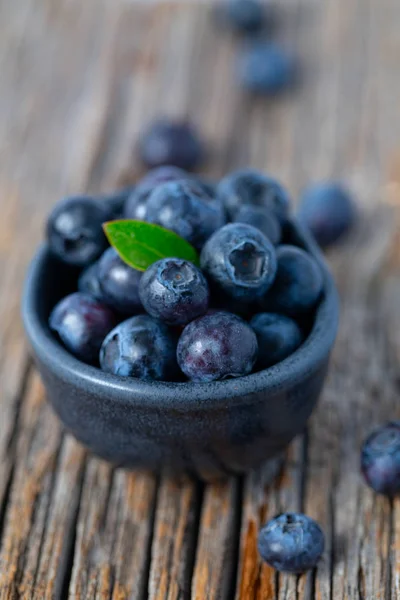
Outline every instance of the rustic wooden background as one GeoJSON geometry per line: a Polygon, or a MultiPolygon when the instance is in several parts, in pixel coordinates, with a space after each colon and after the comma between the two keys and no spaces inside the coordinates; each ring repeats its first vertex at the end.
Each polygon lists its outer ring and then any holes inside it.
{"type": "Polygon", "coordinates": [[[0,0],[0,534],[0,599],[126,599],[319,600],[400,598],[400,504],[374,495],[360,480],[358,465],[359,442],[375,423],[399,416],[400,352],[400,231],[397,207],[400,203],[400,9],[399,0],[279,0],[280,22],[275,36],[297,53],[304,67],[303,82],[295,94],[273,101],[252,101],[237,90],[233,76],[233,60],[238,41],[218,33],[211,23],[211,7],[205,2],[161,2],[121,0],[0,0]],[[135,138],[152,116],[160,113],[179,116],[186,113],[201,127],[212,151],[205,171],[216,177],[233,166],[249,164],[270,171],[287,183],[295,199],[306,182],[333,175],[347,180],[359,200],[360,224],[348,243],[329,256],[342,296],[342,320],[328,385],[307,433],[290,447],[283,472],[271,487],[264,485],[269,473],[261,470],[240,481],[205,487],[192,482],[118,471],[89,455],[63,431],[45,402],[43,388],[29,358],[19,318],[19,296],[26,266],[42,236],[44,218],[51,205],[67,192],[104,191],[139,174],[132,150],[135,138]],[[315,572],[299,578],[279,575],[258,560],[255,538],[260,525],[276,512],[288,509],[302,509],[320,522],[326,534],[326,554],[315,572]]]}

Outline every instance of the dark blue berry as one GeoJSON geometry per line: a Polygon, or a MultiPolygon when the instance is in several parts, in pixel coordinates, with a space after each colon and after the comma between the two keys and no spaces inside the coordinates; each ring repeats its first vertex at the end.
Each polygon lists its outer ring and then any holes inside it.
{"type": "Polygon", "coordinates": [[[251,301],[263,295],[272,284],[275,277],[277,265],[275,249],[269,240],[257,229],[249,225],[238,223],[231,223],[218,230],[205,244],[201,253],[201,267],[214,283],[230,296],[243,301],[251,301]]]}
{"type": "Polygon", "coordinates": [[[367,438],[363,444],[361,452],[361,468],[365,479],[368,485],[377,492],[383,494],[390,496],[396,495],[400,493],[400,422],[390,422],[372,432],[367,438]]]}
{"type": "Polygon", "coordinates": [[[110,332],[103,343],[100,352],[100,364],[102,369],[107,372],[124,377],[133,377],[145,380],[158,380],[171,381],[176,378],[178,370],[176,360],[176,341],[167,326],[146,315],[138,315],[123,322],[110,332]]]}
{"type": "Polygon", "coordinates": [[[258,365],[259,368],[267,368],[282,361],[290,355],[299,347],[302,342],[302,334],[300,329],[296,322],[287,316],[273,313],[259,313],[251,319],[250,324],[256,334],[259,348],[258,365]]]}
{"type": "Polygon", "coordinates": [[[345,235],[350,229],[354,223],[356,216],[355,206],[351,196],[348,191],[339,184],[334,182],[323,182],[310,187],[303,193],[298,214],[299,220],[307,226],[314,236],[317,242],[323,247],[327,247],[333,244],[345,235]]]}
{"type": "Polygon", "coordinates": [[[142,307],[139,296],[139,285],[142,273],[132,268],[121,260],[114,248],[109,248],[102,256],[98,264],[98,275],[103,299],[109,305],[121,314],[132,315],[142,310],[142,307]]]}
{"type": "Polygon", "coordinates": [[[252,169],[244,169],[232,173],[221,180],[218,186],[218,196],[222,201],[230,218],[234,219],[241,206],[245,204],[262,207],[273,213],[274,215],[282,224],[285,223],[288,216],[290,205],[290,200],[287,191],[274,179],[252,169]]]}
{"type": "Polygon", "coordinates": [[[324,281],[320,267],[314,258],[303,250],[297,247],[288,245],[283,245],[277,248],[276,254],[278,266],[276,277],[272,286],[267,292],[261,303],[268,311],[281,312],[290,315],[294,315],[306,313],[314,308],[322,293],[324,281]]]}
{"type": "Polygon", "coordinates": [[[96,362],[101,345],[105,337],[117,323],[112,310],[89,295],[78,292],[70,295],[61,300],[52,311],[49,320],[49,327],[57,334],[64,345],[70,352],[83,361],[90,363],[96,362]]]}
{"type": "Polygon", "coordinates": [[[234,31],[240,33],[251,34],[260,32],[263,28],[266,22],[266,15],[264,7],[259,0],[221,0],[217,8],[216,16],[219,23],[224,26],[229,27],[234,31]]]}
{"type": "Polygon", "coordinates": [[[302,573],[316,566],[324,550],[324,535],[319,525],[311,518],[303,514],[291,513],[283,513],[272,519],[261,529],[258,539],[258,549],[262,559],[278,571],[293,573],[302,573]]]}
{"type": "Polygon", "coordinates": [[[160,225],[175,232],[200,249],[213,232],[224,224],[225,218],[223,207],[219,201],[211,198],[195,181],[187,180],[181,180],[160,185],[154,189],[147,201],[147,221],[160,225]]]}
{"type": "Polygon", "coordinates": [[[107,241],[102,228],[102,224],[111,218],[110,209],[101,201],[88,197],[70,197],[56,205],[49,217],[47,224],[47,238],[51,251],[64,262],[76,266],[83,267],[87,266],[97,259],[107,246],[107,241]]]}
{"type": "Polygon", "coordinates": [[[140,155],[143,162],[147,167],[151,168],[163,165],[172,165],[189,170],[193,169],[199,165],[203,158],[204,154],[203,144],[198,135],[193,125],[187,122],[175,122],[165,118],[157,121],[148,128],[142,137],[139,148],[140,155]]]}
{"type": "Polygon", "coordinates": [[[287,55],[285,51],[273,44],[261,41],[257,41],[244,47],[241,51],[238,58],[238,71],[240,81],[243,87],[251,92],[266,95],[275,95],[294,85],[296,72],[294,60],[291,56],[287,55]]]}
{"type": "Polygon", "coordinates": [[[100,200],[100,202],[104,202],[105,206],[110,213],[110,220],[115,220],[123,218],[125,204],[134,191],[135,187],[133,185],[117,190],[114,192],[104,195],[100,200]]]}
{"type": "Polygon", "coordinates": [[[98,300],[103,301],[103,296],[98,275],[98,262],[95,262],[84,270],[79,277],[78,282],[78,290],[83,293],[88,294],[94,298],[98,300]]]}
{"type": "Polygon", "coordinates": [[[257,228],[270,240],[272,244],[276,246],[280,242],[282,233],[280,223],[273,213],[260,206],[255,206],[248,204],[241,206],[235,216],[234,221],[247,224],[257,228]]]}
{"type": "Polygon", "coordinates": [[[206,382],[234,377],[239,377],[250,373],[257,359],[257,341],[255,333],[248,324],[236,315],[226,312],[212,311],[211,313],[197,319],[186,326],[179,339],[177,352],[178,362],[181,369],[189,379],[199,382],[206,382]]]}
{"type": "Polygon", "coordinates": [[[129,196],[125,203],[124,212],[125,219],[146,220],[147,214],[147,202],[150,195],[157,186],[167,182],[188,178],[189,176],[185,171],[177,167],[171,166],[163,166],[151,170],[146,175],[139,183],[129,196]]]}
{"type": "Polygon", "coordinates": [[[173,258],[167,258],[152,264],[142,276],[139,288],[140,298],[145,309],[150,315],[161,320],[170,325],[184,325],[207,312],[209,299],[209,291],[207,282],[201,271],[193,264],[184,260],[173,258]]]}

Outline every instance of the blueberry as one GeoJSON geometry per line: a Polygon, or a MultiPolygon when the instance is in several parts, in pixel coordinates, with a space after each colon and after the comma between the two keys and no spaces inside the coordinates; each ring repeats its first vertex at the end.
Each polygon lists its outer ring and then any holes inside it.
{"type": "Polygon", "coordinates": [[[241,85],[250,92],[266,95],[274,95],[280,93],[290,87],[294,84],[296,71],[294,61],[292,57],[286,54],[284,50],[269,42],[257,41],[245,46],[240,52],[238,59],[238,75],[241,85]]]}
{"type": "Polygon", "coordinates": [[[227,27],[229,27],[234,31],[240,33],[251,34],[260,32],[263,28],[266,22],[266,14],[263,6],[259,0],[222,0],[218,6],[216,15],[218,22],[227,27]]]}
{"type": "Polygon", "coordinates": [[[90,296],[79,292],[65,297],[56,305],[51,313],[49,320],[50,329],[57,333],[64,346],[74,355],[85,362],[94,363],[98,358],[98,354],[102,343],[105,337],[116,324],[116,320],[111,309],[90,296]]]}
{"type": "Polygon", "coordinates": [[[327,247],[333,244],[344,236],[350,229],[355,221],[356,213],[352,197],[346,189],[339,184],[334,182],[325,182],[312,185],[303,193],[298,214],[299,220],[309,228],[318,243],[323,247],[327,247]]]}
{"type": "Polygon", "coordinates": [[[252,301],[265,293],[273,282],[276,272],[276,256],[275,249],[267,238],[258,230],[252,226],[240,223],[231,223],[220,229],[207,241],[201,253],[201,267],[214,283],[230,296],[245,301],[252,301]]]}
{"type": "Polygon", "coordinates": [[[222,201],[230,218],[234,219],[242,204],[249,204],[255,206],[264,207],[274,214],[282,224],[286,222],[288,215],[290,204],[289,195],[279,182],[272,178],[252,169],[244,169],[232,173],[223,178],[218,186],[218,196],[222,201]]]}
{"type": "Polygon", "coordinates": [[[115,220],[123,218],[124,208],[127,201],[134,191],[135,187],[132,185],[127,187],[120,189],[105,195],[99,201],[104,202],[107,209],[110,213],[110,220],[115,220]]]}
{"type": "Polygon", "coordinates": [[[155,188],[160,185],[167,182],[188,178],[189,176],[185,171],[177,167],[171,166],[163,166],[151,170],[147,174],[139,183],[129,196],[126,201],[124,209],[124,216],[129,219],[146,220],[147,214],[147,202],[150,195],[155,188]]]}
{"type": "Polygon", "coordinates": [[[163,118],[153,123],[146,131],[141,140],[139,150],[142,161],[147,167],[151,168],[163,165],[172,165],[189,170],[194,169],[202,161],[204,154],[203,144],[198,135],[193,125],[187,122],[176,122],[163,118]]]}
{"type": "Polygon", "coordinates": [[[321,270],[315,259],[303,250],[297,247],[288,245],[283,245],[277,248],[276,254],[278,266],[276,278],[272,286],[267,292],[261,304],[269,311],[282,312],[289,315],[294,315],[306,313],[314,307],[321,296],[324,282],[321,270]]]}
{"type": "Polygon", "coordinates": [[[257,228],[270,240],[272,244],[276,246],[280,241],[282,233],[281,226],[278,220],[273,213],[262,207],[246,204],[241,206],[235,216],[234,221],[247,224],[257,228]]]}
{"type": "Polygon", "coordinates": [[[174,258],[166,258],[152,264],[142,276],[139,288],[140,298],[145,309],[150,315],[161,320],[170,325],[184,325],[207,312],[209,297],[209,291],[207,282],[201,271],[194,265],[188,261],[174,258]]]}
{"type": "Polygon", "coordinates": [[[263,560],[279,571],[294,573],[301,573],[315,567],[324,551],[324,535],[319,525],[311,518],[303,514],[291,513],[284,513],[273,518],[261,529],[258,539],[258,550],[263,560]]]}
{"type": "Polygon", "coordinates": [[[365,479],[368,485],[377,492],[383,494],[390,496],[399,494],[400,490],[400,422],[390,422],[372,432],[363,443],[361,454],[361,468],[365,479]]]}
{"type": "Polygon", "coordinates": [[[250,324],[256,333],[259,349],[258,366],[260,369],[267,368],[282,361],[290,355],[299,347],[302,342],[302,334],[300,329],[296,322],[290,318],[286,316],[273,313],[259,313],[251,319],[250,324]]]}
{"type": "Polygon", "coordinates": [[[174,182],[169,182],[156,187],[147,200],[147,221],[160,225],[175,232],[198,248],[200,248],[213,232],[224,224],[225,218],[223,207],[219,201],[211,198],[195,181],[187,180],[182,180],[174,182]]]}
{"type": "Polygon", "coordinates": [[[98,262],[95,262],[84,270],[79,277],[78,282],[78,290],[83,293],[88,294],[94,298],[98,300],[103,301],[103,295],[100,284],[98,273],[98,262]]]}
{"type": "Polygon", "coordinates": [[[64,262],[75,266],[84,267],[95,261],[108,245],[101,225],[111,217],[110,211],[105,204],[90,197],[71,197],[63,200],[54,208],[47,222],[47,238],[51,251],[64,262]]]}
{"type": "Polygon", "coordinates": [[[177,351],[178,362],[181,369],[189,379],[199,382],[207,382],[224,379],[231,377],[239,377],[250,373],[257,359],[257,340],[254,332],[248,324],[236,315],[221,311],[212,311],[212,312],[191,322],[183,331],[179,340],[177,351]]]}
{"type": "Polygon", "coordinates": [[[105,302],[121,314],[132,315],[142,310],[142,307],[139,296],[139,285],[142,273],[132,268],[121,260],[114,248],[110,248],[102,255],[98,265],[98,274],[102,295],[105,302]]]}
{"type": "Polygon", "coordinates": [[[124,377],[133,377],[145,380],[161,380],[170,381],[175,379],[178,371],[176,360],[176,341],[166,325],[146,315],[138,315],[123,322],[110,332],[103,343],[100,352],[100,364],[102,369],[107,372],[124,377]]]}

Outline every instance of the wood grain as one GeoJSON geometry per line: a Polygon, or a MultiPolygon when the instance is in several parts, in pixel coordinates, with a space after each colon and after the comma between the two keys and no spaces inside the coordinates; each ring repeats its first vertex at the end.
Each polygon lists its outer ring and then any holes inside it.
{"type": "Polygon", "coordinates": [[[372,494],[359,477],[359,445],[373,425],[399,416],[400,347],[399,326],[400,268],[400,120],[398,115],[400,38],[400,6],[397,0],[282,0],[278,7],[278,25],[273,36],[299,57],[303,81],[295,92],[277,100],[252,99],[237,88],[234,77],[235,54],[242,41],[229,34],[220,34],[212,20],[212,5],[204,2],[130,2],[126,0],[59,0],[0,0],[0,70],[3,79],[0,100],[0,273],[0,543],[0,598],[140,599],[167,600],[265,600],[376,600],[400,597],[400,504],[372,494]],[[286,182],[295,200],[307,182],[327,177],[344,178],[356,195],[361,219],[357,229],[346,243],[328,254],[342,299],[342,322],[327,386],[307,432],[290,447],[279,476],[271,483],[272,464],[242,479],[204,487],[189,480],[118,471],[89,455],[63,431],[44,400],[43,389],[29,359],[18,314],[20,293],[26,266],[41,236],[46,212],[60,196],[77,191],[106,191],[120,182],[133,181],[143,170],[134,157],[135,141],[147,122],[159,114],[190,117],[200,128],[211,152],[205,168],[209,176],[218,177],[228,169],[249,164],[270,171],[286,182]],[[326,550],[316,571],[301,577],[280,576],[260,561],[255,544],[260,526],[269,518],[282,510],[303,510],[318,520],[326,533],[326,550]]]}

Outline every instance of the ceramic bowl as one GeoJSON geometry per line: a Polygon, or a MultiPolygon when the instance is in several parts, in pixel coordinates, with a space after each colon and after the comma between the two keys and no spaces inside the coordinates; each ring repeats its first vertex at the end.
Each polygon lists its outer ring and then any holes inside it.
{"type": "Polygon", "coordinates": [[[40,248],[30,267],[25,284],[22,310],[25,329],[33,351],[33,355],[45,385],[49,401],[64,425],[74,436],[95,454],[118,465],[129,467],[141,467],[157,470],[162,467],[175,473],[187,472],[205,480],[243,473],[280,454],[294,437],[303,430],[320,394],[326,376],[330,353],[336,336],[338,321],[338,299],[335,285],[319,251],[309,234],[297,225],[292,225],[287,240],[308,250],[319,261],[324,277],[324,292],[309,329],[309,335],[299,349],[285,360],[273,367],[244,377],[209,383],[180,383],[150,382],[113,376],[77,360],[58,342],[48,327],[48,315],[58,299],[76,288],[77,272],[54,259],[46,246],[40,248]]]}

